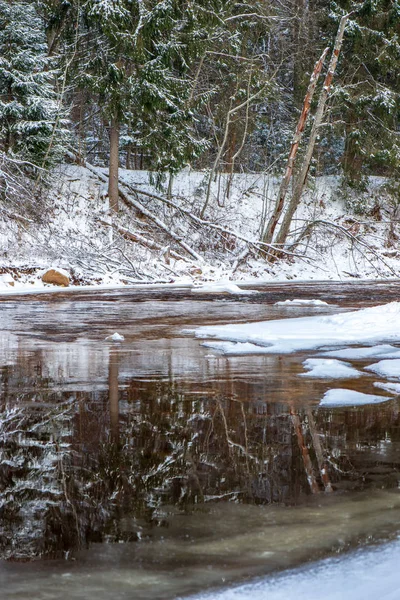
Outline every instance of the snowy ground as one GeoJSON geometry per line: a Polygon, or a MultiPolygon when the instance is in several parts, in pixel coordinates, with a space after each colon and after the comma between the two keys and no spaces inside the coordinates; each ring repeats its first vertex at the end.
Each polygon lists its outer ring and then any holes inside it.
{"type": "Polygon", "coordinates": [[[398,567],[400,562],[400,542],[396,541],[382,546],[366,550],[359,550],[339,557],[323,560],[304,568],[289,571],[273,577],[224,591],[194,596],[191,600],[375,600],[398,600],[400,596],[400,576],[398,567]]]}
{"type": "MultiPolygon", "coordinates": [[[[393,245],[397,235],[389,221],[394,209],[386,191],[384,179],[372,177],[368,192],[361,198],[354,198],[354,206],[364,202],[366,214],[358,217],[349,208],[351,202],[340,197],[337,178],[324,176],[311,185],[293,223],[293,242],[309,221],[320,221],[314,233],[296,247],[294,256],[272,264],[253,253],[242,261],[238,260],[250,242],[258,242],[266,218],[273,208],[280,180],[260,174],[235,174],[229,198],[225,197],[228,175],[222,175],[212,186],[210,202],[203,219],[212,225],[198,223],[198,216],[204,203],[208,174],[184,170],[174,180],[173,195],[168,204],[165,194],[150,184],[148,172],[120,170],[125,192],[172,231],[174,239],[143,213],[122,203],[118,216],[110,217],[105,184],[98,177],[104,177],[105,170],[91,171],[83,167],[64,165],[53,174],[53,187],[45,197],[40,208],[40,223],[35,223],[21,215],[15,220],[0,211],[0,290],[46,287],[41,281],[42,270],[54,265],[65,269],[70,273],[72,285],[120,285],[145,282],[204,284],[219,282],[226,286],[243,281],[332,280],[395,277],[400,273],[400,254],[393,245]],[[151,248],[128,239],[123,229],[157,244],[151,248]],[[140,194],[137,190],[159,196],[155,198],[140,194]],[[192,254],[179,243],[183,240],[191,250],[192,254]]],[[[236,293],[230,288],[221,291],[236,293]]]]}

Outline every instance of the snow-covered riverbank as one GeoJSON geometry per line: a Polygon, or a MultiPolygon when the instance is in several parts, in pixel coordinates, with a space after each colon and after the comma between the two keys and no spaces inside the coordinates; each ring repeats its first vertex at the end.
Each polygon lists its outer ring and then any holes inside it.
{"type": "Polygon", "coordinates": [[[235,174],[229,197],[223,192],[229,179],[224,175],[211,188],[211,199],[204,220],[198,217],[204,198],[207,174],[185,170],[175,177],[171,199],[150,184],[148,172],[121,170],[121,183],[137,205],[128,207],[122,203],[118,216],[110,216],[105,185],[96,174],[103,178],[103,170],[65,165],[53,173],[54,185],[38,208],[39,217],[37,223],[23,214],[0,213],[0,289],[42,287],[41,272],[52,265],[69,271],[73,285],[126,285],[143,282],[193,284],[215,282],[314,280],[342,281],[360,278],[374,279],[396,277],[400,272],[400,256],[392,241],[396,238],[396,223],[391,222],[391,203],[382,178],[371,178],[369,189],[365,196],[366,213],[361,216],[352,213],[351,200],[340,195],[338,178],[322,177],[310,186],[293,223],[293,242],[307,224],[315,223],[315,230],[300,241],[293,252],[280,261],[270,263],[255,251],[268,215],[274,204],[280,179],[260,174],[235,174]]]}
{"type": "Polygon", "coordinates": [[[359,550],[333,558],[322,560],[306,567],[297,569],[251,583],[222,591],[193,596],[190,600],[398,600],[400,596],[400,576],[398,567],[400,562],[400,540],[368,549],[359,550]]]}

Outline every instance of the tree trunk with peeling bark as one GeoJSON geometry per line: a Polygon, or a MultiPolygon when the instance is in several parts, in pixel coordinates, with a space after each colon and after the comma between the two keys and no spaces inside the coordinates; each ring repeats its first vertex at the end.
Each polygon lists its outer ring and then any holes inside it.
{"type": "Polygon", "coordinates": [[[119,204],[119,191],[118,187],[119,179],[119,123],[117,119],[113,117],[110,124],[110,148],[109,171],[108,193],[110,209],[113,211],[118,212],[119,204]]]}
{"type": "Polygon", "coordinates": [[[283,246],[287,239],[293,217],[299,205],[304,188],[306,184],[310,165],[319,129],[321,125],[324,113],[339,55],[341,50],[346,24],[350,15],[349,14],[342,17],[339,26],[328,70],[318,104],[310,137],[307,148],[298,179],[297,179],[292,197],[287,210],[284,216],[279,232],[274,242],[277,246],[283,246]]]}
{"type": "Polygon", "coordinates": [[[315,65],[306,94],[304,99],[303,108],[299,119],[289,155],[285,174],[280,187],[274,211],[270,218],[266,229],[263,235],[263,242],[267,243],[271,243],[273,238],[274,233],[280,217],[282,213],[287,192],[293,172],[294,164],[301,139],[309,113],[313,96],[315,91],[319,76],[321,72],[329,48],[326,48],[320,58],[315,65]]]}

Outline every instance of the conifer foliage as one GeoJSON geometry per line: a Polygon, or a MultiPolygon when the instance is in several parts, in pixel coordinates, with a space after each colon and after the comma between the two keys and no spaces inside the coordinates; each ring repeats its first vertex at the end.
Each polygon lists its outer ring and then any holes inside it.
{"type": "Polygon", "coordinates": [[[60,117],[60,108],[55,89],[57,72],[53,70],[47,54],[47,44],[44,25],[32,2],[9,2],[0,0],[0,150],[10,157],[41,167],[48,167],[62,156],[66,133],[64,127],[65,123],[60,117]]]}

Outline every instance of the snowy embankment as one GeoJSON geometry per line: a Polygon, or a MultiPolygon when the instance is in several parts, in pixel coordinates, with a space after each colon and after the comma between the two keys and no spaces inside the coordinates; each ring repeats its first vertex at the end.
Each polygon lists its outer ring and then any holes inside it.
{"type": "Polygon", "coordinates": [[[280,180],[264,174],[234,174],[228,198],[226,193],[230,177],[224,174],[211,185],[211,196],[204,218],[199,217],[204,203],[208,180],[208,174],[183,170],[174,180],[172,198],[150,184],[148,172],[121,170],[121,183],[128,202],[121,201],[119,215],[110,215],[103,169],[64,165],[52,174],[53,186],[38,204],[38,215],[36,221],[21,214],[12,216],[0,212],[0,290],[50,287],[41,280],[42,270],[54,265],[69,272],[71,285],[122,285],[147,282],[201,284],[208,286],[210,282],[225,282],[220,291],[235,293],[229,287],[233,282],[305,280],[340,280],[363,277],[369,279],[397,276],[400,271],[400,255],[393,245],[397,224],[390,222],[391,202],[381,178],[372,178],[366,199],[366,214],[361,217],[355,216],[338,193],[338,179],[331,177],[319,178],[307,192],[293,222],[293,241],[299,242],[293,254],[282,260],[270,263],[258,253],[260,236],[274,205],[280,180]],[[313,223],[312,233],[302,238],[298,237],[309,223],[313,223]]]}
{"type": "Polygon", "coordinates": [[[190,600],[375,600],[398,600],[400,596],[400,576],[399,572],[400,556],[400,540],[366,550],[359,550],[339,557],[322,560],[307,567],[284,572],[278,575],[226,590],[193,596],[190,600]]]}
{"type": "MultiPolygon", "coordinates": [[[[392,394],[400,394],[400,348],[391,344],[400,342],[400,302],[393,302],[385,305],[352,312],[323,316],[283,319],[262,322],[199,327],[194,333],[196,337],[206,340],[202,345],[225,355],[268,354],[289,354],[302,351],[318,351],[318,358],[309,358],[302,363],[306,371],[299,376],[332,380],[337,379],[352,379],[371,376],[371,372],[381,377],[392,380],[387,382],[375,382],[374,386],[392,394]],[[367,365],[361,370],[351,364],[337,359],[377,361],[367,365]],[[325,349],[332,346],[338,349],[325,349]]],[[[342,388],[328,390],[321,402],[321,406],[350,406],[387,401],[391,398],[387,396],[364,394],[350,390],[342,388]]]]}

